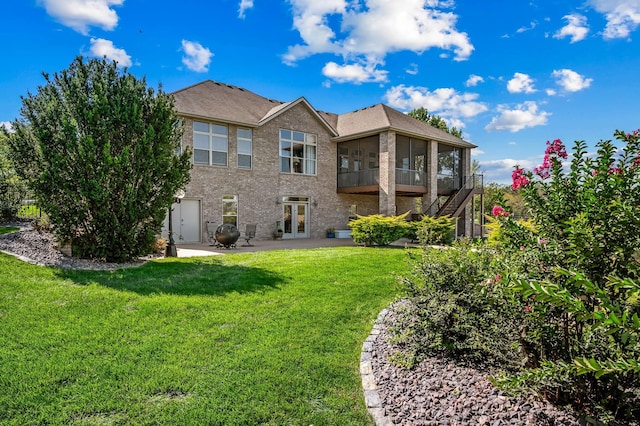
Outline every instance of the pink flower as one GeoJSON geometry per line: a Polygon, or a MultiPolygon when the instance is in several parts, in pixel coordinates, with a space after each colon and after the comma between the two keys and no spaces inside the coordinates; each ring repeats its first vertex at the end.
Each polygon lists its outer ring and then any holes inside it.
{"type": "Polygon", "coordinates": [[[517,165],[512,174],[512,189],[519,189],[529,184],[530,182],[529,178],[525,174],[525,170],[519,167],[517,165]]]}
{"type": "Polygon", "coordinates": [[[531,306],[527,306],[529,305],[525,306],[525,310],[526,312],[530,312],[531,310],[531,306]]]}
{"type": "Polygon", "coordinates": [[[621,175],[623,172],[621,168],[617,167],[611,167],[608,171],[609,174],[616,174],[621,175]]]}
{"type": "Polygon", "coordinates": [[[500,274],[496,274],[495,278],[495,282],[498,283],[501,279],[502,278],[500,274]]]}
{"type": "Polygon", "coordinates": [[[550,177],[550,172],[552,165],[551,158],[558,158],[567,159],[568,155],[565,148],[560,139],[557,139],[552,142],[547,141],[547,147],[545,151],[545,155],[541,166],[534,168],[534,173],[544,180],[550,177]]]}
{"type": "Polygon", "coordinates": [[[503,207],[498,205],[494,205],[494,207],[492,209],[492,215],[495,217],[507,217],[511,214],[510,213],[506,211],[503,207]]]}

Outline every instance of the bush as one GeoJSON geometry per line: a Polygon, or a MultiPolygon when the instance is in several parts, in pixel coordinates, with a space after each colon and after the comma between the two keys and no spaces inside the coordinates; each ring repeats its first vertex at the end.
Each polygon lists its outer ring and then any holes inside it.
{"type": "Polygon", "coordinates": [[[148,88],[145,81],[117,68],[117,64],[104,58],[85,60],[78,56],[69,68],[51,76],[45,75],[46,85],[39,87],[36,94],[29,94],[22,99],[21,119],[12,123],[16,132],[8,136],[13,164],[20,177],[27,181],[39,205],[48,215],[58,240],[71,242],[75,255],[118,262],[128,260],[150,252],[168,209],[174,200],[177,191],[189,182],[190,149],[176,156],[182,129],[170,95],[148,88]]]}
{"type": "Polygon", "coordinates": [[[441,351],[484,354],[520,368],[496,376],[493,382],[508,392],[534,392],[562,404],[571,403],[594,422],[613,423],[640,418],[640,264],[640,130],[629,134],[618,131],[614,135],[623,146],[618,147],[610,141],[598,142],[596,156],[587,155],[585,142],[576,142],[570,164],[562,164],[570,158],[560,140],[548,142],[542,166],[528,172],[518,167],[513,172],[513,189],[520,191],[530,213],[530,221],[515,221],[506,204],[492,208],[491,235],[486,248],[468,247],[464,250],[428,251],[418,260],[414,275],[404,281],[405,290],[416,308],[418,321],[404,324],[412,332],[400,332],[398,336],[409,336],[421,346],[413,353],[441,351]]]}
{"type": "Polygon", "coordinates": [[[521,349],[530,368],[515,375],[503,375],[495,382],[509,390],[535,390],[561,402],[580,403],[585,411],[602,420],[636,418],[640,413],[637,407],[640,400],[640,290],[637,283],[638,267],[637,255],[640,241],[640,132],[628,134],[618,131],[614,135],[624,145],[619,149],[610,140],[597,143],[597,156],[588,157],[585,142],[576,142],[569,168],[565,169],[561,162],[569,157],[561,141],[548,142],[543,164],[531,173],[515,167],[513,187],[521,189],[537,232],[514,234],[516,223],[509,216],[497,215],[500,229],[508,230],[502,245],[504,258],[513,258],[518,251],[527,251],[541,267],[509,280],[508,289],[521,300],[528,301],[527,314],[522,327],[521,349]]]}
{"type": "Polygon", "coordinates": [[[3,126],[0,126],[0,221],[9,221],[15,219],[19,210],[21,202],[27,191],[26,183],[20,179],[15,170],[13,164],[8,156],[9,151],[8,149],[6,131],[3,126]]]}
{"type": "Polygon", "coordinates": [[[352,231],[351,235],[355,243],[362,244],[366,246],[385,246],[405,236],[409,225],[406,219],[407,213],[397,216],[386,216],[380,215],[360,216],[356,219],[349,222],[349,226],[352,231]]]}
{"type": "Polygon", "coordinates": [[[446,216],[436,218],[428,216],[424,216],[421,221],[411,222],[411,230],[416,234],[414,239],[412,234],[410,237],[412,240],[417,239],[422,245],[449,245],[455,240],[455,230],[457,219],[446,216]]]}
{"type": "Polygon", "coordinates": [[[411,337],[411,341],[398,339],[404,353],[405,363],[409,359],[417,361],[426,356],[444,352],[455,357],[463,356],[484,359],[497,359],[510,365],[518,362],[517,354],[510,348],[518,341],[517,325],[521,316],[514,314],[519,311],[510,307],[518,301],[504,299],[501,288],[503,277],[491,273],[492,253],[465,240],[454,243],[453,247],[444,249],[424,247],[417,255],[412,256],[412,276],[404,278],[401,285],[409,299],[416,321],[407,325],[400,334],[411,337]]]}

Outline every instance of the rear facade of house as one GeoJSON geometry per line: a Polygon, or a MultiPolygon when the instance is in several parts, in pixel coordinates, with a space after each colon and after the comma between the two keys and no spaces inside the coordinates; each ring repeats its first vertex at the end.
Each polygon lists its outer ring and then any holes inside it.
{"type": "Polygon", "coordinates": [[[393,215],[408,212],[414,217],[421,214],[439,215],[448,214],[458,218],[457,235],[473,235],[471,201],[481,186],[476,178],[470,176],[470,153],[473,145],[382,104],[339,115],[318,111],[303,97],[287,102],[268,99],[242,88],[208,80],[173,93],[175,104],[184,126],[182,148],[190,147],[193,151],[191,181],[185,189],[185,197],[173,206],[172,223],[176,243],[207,242],[207,230],[223,223],[233,223],[242,232],[247,224],[257,224],[256,239],[271,239],[279,226],[283,232],[282,238],[319,238],[325,236],[327,229],[346,230],[350,219],[358,215],[382,214],[393,215]]]}

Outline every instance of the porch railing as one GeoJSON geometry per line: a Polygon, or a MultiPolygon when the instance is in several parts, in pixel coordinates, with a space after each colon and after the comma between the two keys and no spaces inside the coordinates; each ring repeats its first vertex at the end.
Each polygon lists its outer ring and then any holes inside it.
{"type": "Polygon", "coordinates": [[[418,186],[427,186],[427,175],[424,171],[401,169],[396,169],[395,183],[399,185],[418,186]]]}
{"type": "Polygon", "coordinates": [[[379,184],[379,169],[369,169],[355,172],[339,173],[338,175],[337,184],[339,188],[350,187],[366,186],[377,185],[379,184]]]}
{"type": "Polygon", "coordinates": [[[449,197],[443,202],[441,198],[439,197],[433,202],[427,210],[427,214],[434,216],[440,215],[440,209],[446,205],[444,204],[452,205],[458,207],[460,203],[464,200],[471,190],[476,189],[483,189],[483,174],[475,174],[466,178],[462,187],[458,189],[456,193],[449,197]]]}

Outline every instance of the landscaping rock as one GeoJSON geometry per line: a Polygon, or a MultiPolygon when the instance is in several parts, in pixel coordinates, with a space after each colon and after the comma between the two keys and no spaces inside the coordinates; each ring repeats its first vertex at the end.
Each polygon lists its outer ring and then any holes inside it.
{"type": "Polygon", "coordinates": [[[139,266],[143,264],[144,259],[136,262],[120,263],[112,263],[86,259],[80,259],[68,256],[62,253],[55,240],[54,236],[49,232],[30,229],[23,229],[23,230],[7,234],[0,235],[0,251],[10,254],[30,263],[67,269],[100,270],[113,270],[122,268],[139,266]]]}
{"type": "Polygon", "coordinates": [[[552,425],[575,426],[585,424],[570,408],[557,407],[533,397],[519,398],[509,398],[491,384],[487,378],[490,373],[481,367],[465,366],[456,365],[452,360],[434,357],[424,360],[410,370],[396,366],[389,361],[389,356],[394,352],[388,343],[390,336],[386,328],[395,323],[397,314],[391,306],[379,327],[379,333],[373,342],[371,350],[371,364],[382,408],[387,417],[396,425],[416,426],[421,425],[448,425],[452,426],[473,425],[489,425],[493,426],[514,425],[552,425]]]}

